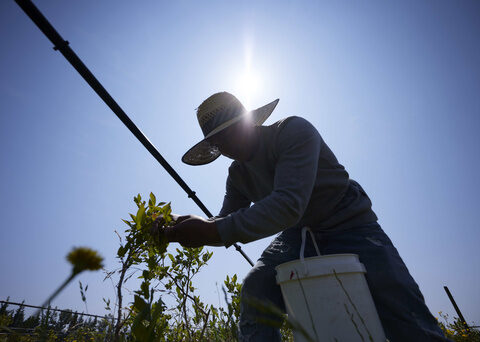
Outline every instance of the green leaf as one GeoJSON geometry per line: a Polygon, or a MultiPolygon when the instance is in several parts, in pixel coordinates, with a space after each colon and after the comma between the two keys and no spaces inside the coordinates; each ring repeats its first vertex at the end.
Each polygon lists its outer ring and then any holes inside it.
{"type": "Polygon", "coordinates": [[[171,208],[171,202],[168,203],[168,205],[167,203],[163,209],[164,209],[164,212],[166,216],[170,216],[172,211],[171,208]]]}
{"type": "Polygon", "coordinates": [[[168,253],[168,256],[172,263],[176,262],[175,261],[175,260],[174,256],[170,253],[168,253]]]}
{"type": "Polygon", "coordinates": [[[168,246],[168,242],[164,234],[159,237],[159,241],[157,245],[157,246],[159,253],[159,254],[163,255],[166,251],[168,246]]]}
{"type": "Polygon", "coordinates": [[[148,330],[143,323],[144,320],[146,320],[150,313],[150,307],[140,296],[136,295],[134,297],[134,302],[133,307],[137,310],[138,314],[136,315],[135,319],[132,324],[131,329],[132,333],[137,341],[148,341],[148,330]]]}
{"type": "Polygon", "coordinates": [[[153,193],[151,191],[150,196],[150,200],[152,201],[152,205],[155,206],[156,202],[156,199],[153,193]]]}
{"type": "Polygon", "coordinates": [[[140,287],[141,292],[144,297],[144,298],[149,299],[149,283],[146,279],[145,281],[143,281],[140,287]]]}
{"type": "Polygon", "coordinates": [[[152,321],[155,323],[163,312],[163,306],[164,304],[161,298],[154,304],[153,303],[152,316],[152,321]]]}
{"type": "Polygon", "coordinates": [[[124,257],[124,256],[126,252],[126,248],[125,248],[122,246],[120,246],[117,252],[117,256],[121,258],[124,257]]]}
{"type": "Polygon", "coordinates": [[[209,253],[205,253],[202,255],[202,259],[205,264],[210,258],[210,257],[209,253]]]}
{"type": "Polygon", "coordinates": [[[182,299],[183,297],[183,296],[179,287],[176,287],[176,292],[179,299],[182,299]]]}
{"type": "Polygon", "coordinates": [[[136,215],[135,221],[137,225],[137,229],[141,229],[141,228],[143,221],[145,212],[145,208],[143,204],[143,202],[139,207],[139,208],[136,215]]]}
{"type": "Polygon", "coordinates": [[[147,303],[138,295],[134,295],[134,308],[138,310],[138,312],[142,312],[147,306],[147,303]]]}

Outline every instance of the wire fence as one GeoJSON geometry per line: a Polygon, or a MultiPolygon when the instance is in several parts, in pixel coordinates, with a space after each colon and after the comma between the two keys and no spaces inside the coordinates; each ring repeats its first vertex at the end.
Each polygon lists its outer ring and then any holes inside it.
{"type": "Polygon", "coordinates": [[[112,318],[107,315],[103,316],[91,314],[80,312],[70,310],[60,309],[49,307],[45,307],[26,304],[22,303],[6,301],[0,300],[0,303],[3,304],[19,306],[38,309],[59,312],[74,314],[76,314],[80,316],[85,316],[98,318],[103,319],[110,319],[112,318]]]}
{"type": "MultiPolygon", "coordinates": [[[[94,329],[101,329],[102,323],[99,322],[111,322],[107,324],[114,324],[115,319],[113,315],[109,314],[104,316],[69,310],[32,305],[23,303],[13,302],[6,300],[0,300],[0,305],[2,305],[4,310],[10,305],[19,307],[18,311],[24,308],[29,308],[39,310],[42,312],[47,312],[47,318],[48,316],[48,312],[53,312],[66,313],[72,318],[76,317],[72,322],[71,318],[68,322],[63,322],[59,321],[47,324],[49,331],[53,331],[57,337],[61,339],[65,338],[70,331],[75,331],[78,327],[90,326],[94,329]],[[61,327],[57,325],[61,323],[61,327]]],[[[0,324],[0,340],[5,337],[7,338],[23,336],[38,337],[38,333],[37,329],[43,325],[40,322],[32,323],[36,326],[31,326],[32,322],[28,323],[29,319],[35,316],[37,314],[32,315],[26,320],[22,317],[24,317],[22,312],[21,318],[22,322],[16,322],[20,325],[15,326],[15,321],[11,322],[4,326],[0,324]]]]}

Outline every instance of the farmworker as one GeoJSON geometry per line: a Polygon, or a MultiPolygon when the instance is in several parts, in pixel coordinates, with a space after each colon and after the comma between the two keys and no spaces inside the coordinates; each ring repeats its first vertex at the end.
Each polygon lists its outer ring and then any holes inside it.
{"type": "MultiPolygon", "coordinates": [[[[229,168],[223,205],[218,216],[208,219],[192,215],[180,216],[174,226],[164,230],[168,240],[190,248],[208,245],[220,245],[228,247],[237,242],[246,243],[279,233],[265,250],[244,280],[241,293],[241,309],[238,338],[242,341],[282,341],[279,329],[256,322],[261,315],[246,298],[254,298],[272,303],[285,311],[280,287],[276,284],[275,266],[299,258],[302,227],[308,226],[312,229],[322,254],[355,253],[367,269],[366,278],[387,338],[391,341],[447,341],[425,303],[423,296],[392,243],[378,223],[368,195],[356,181],[352,180],[314,126],[305,119],[295,116],[287,117],[268,126],[262,126],[277,105],[278,100],[252,111],[247,111],[237,98],[225,91],[208,97],[197,109],[197,118],[205,137],[182,157],[182,161],[190,165],[208,164],[222,155],[234,160],[229,168]]],[[[313,244],[307,240],[306,256],[315,256],[313,244]]]]}

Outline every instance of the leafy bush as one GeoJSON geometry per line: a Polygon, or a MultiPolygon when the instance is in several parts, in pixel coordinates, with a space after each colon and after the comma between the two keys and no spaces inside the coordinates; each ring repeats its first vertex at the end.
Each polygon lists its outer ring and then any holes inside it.
{"type": "Polygon", "coordinates": [[[480,342],[480,331],[474,328],[470,328],[467,330],[464,324],[458,317],[454,317],[453,322],[450,322],[449,315],[442,312],[438,312],[442,320],[439,320],[439,325],[444,333],[446,337],[456,342],[480,342]]]}
{"type": "MultiPolygon", "coordinates": [[[[162,228],[174,224],[171,214],[171,205],[163,202],[157,204],[155,196],[151,193],[147,204],[139,195],[134,198],[137,209],[136,215],[130,214],[131,220],[123,220],[128,226],[125,232],[125,244],[120,237],[120,246],[116,254],[121,266],[117,273],[119,277],[117,284],[117,312],[114,339],[119,340],[125,339],[143,341],[237,341],[237,323],[239,318],[241,285],[237,281],[237,276],[227,277],[224,283],[224,290],[226,302],[226,308],[207,305],[201,300],[193,283],[193,279],[207,263],[214,254],[202,248],[176,248],[174,253],[167,253],[167,242],[161,230],[154,230],[154,221],[160,222],[162,228]],[[122,289],[125,282],[140,268],[142,282],[139,289],[135,291],[133,303],[122,308],[122,289]],[[175,304],[167,306],[168,299],[175,304]],[[130,271],[135,265],[135,271],[130,271]]],[[[110,272],[108,276],[113,276],[115,272],[110,272]]]]}

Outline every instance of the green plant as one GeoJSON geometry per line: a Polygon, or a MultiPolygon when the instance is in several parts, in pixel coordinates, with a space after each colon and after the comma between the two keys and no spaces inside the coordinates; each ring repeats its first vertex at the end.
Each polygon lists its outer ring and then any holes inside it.
{"type": "MultiPolygon", "coordinates": [[[[142,200],[140,194],[134,198],[137,209],[136,215],[130,214],[131,220],[122,220],[129,226],[125,231],[125,244],[119,234],[120,246],[117,252],[117,257],[121,265],[119,272],[119,278],[116,286],[117,296],[117,315],[114,330],[114,340],[120,340],[121,330],[131,314],[141,317],[132,322],[132,332],[134,336],[143,337],[155,333],[155,324],[162,306],[161,302],[156,303],[152,317],[153,301],[153,290],[150,294],[150,282],[154,278],[159,265],[165,256],[166,249],[168,244],[163,234],[151,235],[152,225],[157,218],[162,217],[162,225],[167,226],[172,223],[171,210],[170,205],[163,202],[157,204],[155,196],[151,192],[148,204],[142,200]],[[143,282],[139,290],[135,292],[134,305],[130,307],[126,316],[123,315],[123,297],[122,290],[124,283],[134,274],[126,275],[133,266],[144,264],[148,267],[142,273],[143,282]],[[145,327],[143,316],[153,321],[145,327]]],[[[110,277],[113,273],[106,275],[110,277]]]]}
{"type": "MultiPolygon", "coordinates": [[[[148,205],[138,194],[134,199],[137,209],[136,215],[130,214],[131,220],[122,220],[128,225],[124,238],[120,237],[120,246],[117,252],[117,257],[120,263],[118,271],[119,277],[116,287],[117,295],[117,316],[115,321],[114,340],[118,341],[129,332],[132,339],[142,341],[155,341],[180,339],[193,341],[204,336],[210,312],[195,293],[195,288],[192,283],[192,279],[208,261],[213,254],[201,248],[177,248],[175,253],[167,253],[168,244],[165,237],[162,233],[162,228],[173,224],[170,203],[161,202],[157,204],[155,196],[152,192],[149,197],[148,205]],[[126,281],[138,272],[142,273],[138,276],[142,280],[139,289],[134,292],[134,299],[132,304],[124,308],[122,289],[126,281]],[[175,304],[168,309],[163,299],[159,296],[155,299],[157,293],[173,297],[175,304]],[[159,223],[160,230],[153,230],[155,220],[159,223]],[[128,328],[121,332],[125,324],[128,328]]],[[[111,277],[116,272],[110,272],[106,277],[111,277]]]]}
{"type": "Polygon", "coordinates": [[[453,322],[450,322],[450,319],[448,315],[440,311],[439,314],[442,320],[437,319],[439,325],[444,333],[446,337],[456,342],[480,342],[480,330],[473,328],[466,329],[464,324],[458,317],[454,317],[453,322]]]}
{"type": "Polygon", "coordinates": [[[241,285],[237,281],[237,276],[235,273],[231,278],[227,275],[222,288],[224,295],[226,306],[227,308],[210,306],[211,314],[211,318],[208,327],[208,335],[211,341],[234,341],[238,340],[237,331],[237,326],[240,314],[240,297],[241,285]]]}
{"type": "Polygon", "coordinates": [[[88,283],[84,288],[83,285],[80,280],[79,283],[79,287],[82,301],[84,302],[85,308],[87,313],[88,313],[88,309],[87,302],[86,293],[88,289],[88,283]]]}

